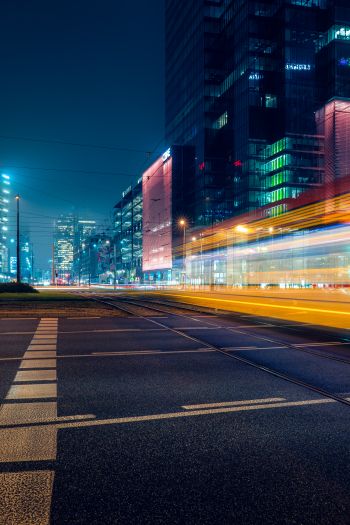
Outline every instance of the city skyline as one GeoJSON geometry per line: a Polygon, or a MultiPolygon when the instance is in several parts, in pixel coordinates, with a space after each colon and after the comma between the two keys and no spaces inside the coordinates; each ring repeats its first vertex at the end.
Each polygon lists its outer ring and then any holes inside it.
{"type": "MultiPolygon", "coordinates": [[[[103,0],[97,7],[79,0],[73,3],[63,0],[57,9],[41,0],[30,3],[24,1],[14,2],[5,0],[2,5],[3,29],[0,38],[6,52],[2,58],[2,74],[6,81],[2,82],[0,104],[2,123],[0,133],[0,172],[10,175],[14,193],[20,193],[23,227],[30,232],[39,266],[47,265],[50,258],[54,219],[62,213],[75,213],[82,216],[90,215],[92,210],[96,221],[111,220],[113,207],[122,191],[137,179],[148,156],[163,140],[163,4],[162,0],[152,0],[146,4],[142,0],[138,0],[132,4],[103,0]],[[128,27],[136,31],[143,43],[141,47],[128,27]],[[142,76],[145,90],[139,90],[139,77],[142,76]]],[[[15,201],[10,207],[10,230],[15,228],[15,201]]]]}

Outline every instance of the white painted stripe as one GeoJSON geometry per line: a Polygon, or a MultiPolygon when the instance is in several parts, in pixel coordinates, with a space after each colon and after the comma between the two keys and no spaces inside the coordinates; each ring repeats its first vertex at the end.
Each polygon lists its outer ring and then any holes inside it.
{"type": "Polygon", "coordinates": [[[338,346],[349,345],[350,343],[350,342],[336,341],[331,341],[329,342],[315,342],[298,344],[294,344],[291,346],[300,347],[316,347],[321,346],[319,347],[326,346],[338,346]]]}
{"type": "Polygon", "coordinates": [[[129,329],[131,328],[126,328],[124,329],[103,329],[81,330],[72,330],[60,331],[60,334],[79,334],[92,333],[96,334],[103,333],[108,333],[129,332],[152,332],[167,331],[170,329],[168,328],[151,328],[141,329],[135,328],[129,329]]]}
{"type": "Polygon", "coordinates": [[[243,351],[262,350],[281,349],[285,349],[289,347],[285,346],[272,346],[270,347],[222,347],[223,350],[232,352],[233,351],[243,351]]]}
{"type": "Polygon", "coordinates": [[[55,368],[56,366],[56,359],[27,359],[29,360],[24,360],[21,362],[20,369],[25,369],[44,368],[55,368]]]}
{"type": "Polygon", "coordinates": [[[39,369],[41,370],[23,371],[18,371],[15,377],[14,382],[23,382],[30,381],[34,382],[45,381],[57,381],[56,370],[47,370],[39,369]]]}
{"type": "Polygon", "coordinates": [[[214,330],[222,328],[221,326],[214,326],[216,327],[208,326],[204,326],[180,327],[174,326],[176,327],[170,327],[173,328],[176,330],[180,330],[184,331],[189,330],[214,330]]]}
{"type": "Polygon", "coordinates": [[[56,444],[57,430],[48,426],[37,426],[35,427],[26,427],[0,428],[0,440],[1,444],[0,451],[0,463],[7,462],[42,461],[56,460],[56,444]]]}
{"type": "Polygon", "coordinates": [[[328,398],[316,399],[265,404],[263,404],[228,407],[181,412],[154,414],[149,415],[107,419],[101,420],[86,421],[58,424],[57,429],[78,428],[82,428],[99,426],[123,424],[171,419],[207,415],[211,415],[240,412],[281,408],[300,407],[306,407],[337,402],[335,400],[328,398]]]}
{"type": "Polygon", "coordinates": [[[0,321],[18,321],[36,320],[38,319],[37,317],[33,318],[29,317],[25,317],[15,318],[6,317],[4,318],[0,318],[0,321]]]}
{"type": "Polygon", "coordinates": [[[69,317],[66,319],[75,320],[86,320],[95,319],[99,319],[102,317],[69,317]]]}
{"type": "Polygon", "coordinates": [[[42,471],[12,472],[0,473],[0,490],[1,494],[0,503],[0,514],[2,523],[8,525],[49,525],[50,521],[50,512],[54,475],[54,471],[42,471]]]}
{"type": "Polygon", "coordinates": [[[52,358],[56,357],[56,351],[27,351],[24,355],[23,359],[29,359],[48,358],[52,358]]]}
{"type": "Polygon", "coordinates": [[[212,408],[230,406],[241,406],[257,404],[266,403],[278,402],[287,400],[284,398],[278,397],[276,398],[267,398],[247,400],[243,400],[231,401],[216,403],[197,404],[191,405],[184,405],[181,407],[187,410],[192,410],[208,408],[212,408]]]}
{"type": "Polygon", "coordinates": [[[36,331],[35,337],[34,335],[33,341],[37,339],[41,340],[42,339],[57,339],[57,332],[43,333],[42,334],[37,332],[36,331]]]}
{"type": "Polygon", "coordinates": [[[57,339],[49,339],[51,340],[43,339],[35,339],[33,338],[29,346],[42,346],[46,344],[54,345],[56,348],[57,343],[57,339]]]}
{"type": "Polygon", "coordinates": [[[6,399],[10,400],[15,399],[32,399],[57,398],[57,387],[56,383],[51,383],[49,384],[30,384],[18,385],[16,384],[12,385],[6,397],[6,399]]]}
{"type": "MultiPolygon", "coordinates": [[[[188,350],[168,351],[158,351],[160,350],[152,351],[136,351],[114,352],[95,352],[89,355],[98,357],[99,356],[116,356],[114,357],[123,356],[135,356],[152,355],[156,355],[158,356],[171,354],[175,355],[177,354],[200,353],[215,353],[216,350],[208,348],[203,349],[188,350]]],[[[62,357],[82,357],[78,355],[76,356],[59,356],[62,357]]]]}
{"type": "Polygon", "coordinates": [[[11,403],[2,405],[0,413],[0,425],[3,426],[41,422],[48,421],[53,421],[57,419],[57,403],[46,401],[44,402],[11,403]]]}
{"type": "MultiPolygon", "coordinates": [[[[57,402],[39,402],[5,403],[0,408],[0,427],[18,425],[11,428],[0,428],[0,462],[55,461],[57,452],[57,426],[22,426],[45,421],[57,421],[57,402]]],[[[48,471],[5,473],[0,474],[0,523],[18,525],[49,525],[54,472],[48,471]]],[[[56,347],[57,327],[52,324],[45,326],[41,323],[36,331],[31,343],[22,360],[14,381],[7,395],[5,400],[14,400],[45,399],[57,397],[56,373],[56,359],[39,359],[43,357],[56,357],[56,347]],[[52,348],[52,350],[42,350],[46,348],[52,348]],[[41,344],[35,344],[38,340],[41,344]]]]}

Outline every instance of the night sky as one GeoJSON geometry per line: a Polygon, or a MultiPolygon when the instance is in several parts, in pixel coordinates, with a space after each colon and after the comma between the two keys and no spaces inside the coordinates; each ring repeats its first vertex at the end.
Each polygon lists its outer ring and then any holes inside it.
{"type": "MultiPolygon", "coordinates": [[[[29,230],[33,242],[37,267],[45,267],[51,255],[52,225],[54,218],[61,213],[74,212],[86,219],[95,219],[102,223],[110,218],[113,206],[121,196],[121,192],[132,183],[147,165],[147,151],[162,153],[164,148],[164,43],[163,0],[136,0],[129,2],[118,0],[1,0],[1,41],[0,154],[1,172],[11,175],[13,195],[20,192],[23,230],[29,230]],[[73,145],[86,143],[89,147],[73,145]]],[[[14,235],[14,204],[11,211],[10,236],[14,235]]]]}

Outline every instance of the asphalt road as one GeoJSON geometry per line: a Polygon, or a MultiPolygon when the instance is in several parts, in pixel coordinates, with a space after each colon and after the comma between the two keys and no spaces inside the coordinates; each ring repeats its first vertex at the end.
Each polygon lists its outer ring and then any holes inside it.
{"type": "Polygon", "coordinates": [[[0,320],[0,394],[3,402],[0,411],[0,525],[125,524],[350,524],[350,451],[349,440],[350,406],[235,359],[238,356],[345,399],[350,396],[350,340],[345,332],[331,333],[316,327],[274,320],[264,324],[261,320],[239,315],[228,317],[189,314],[181,316],[167,314],[144,318],[108,318],[0,320]]]}

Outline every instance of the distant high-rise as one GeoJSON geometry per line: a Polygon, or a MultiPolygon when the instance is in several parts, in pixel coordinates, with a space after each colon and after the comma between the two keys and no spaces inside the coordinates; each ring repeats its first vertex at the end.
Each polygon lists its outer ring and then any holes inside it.
{"type": "Polygon", "coordinates": [[[0,177],[0,280],[6,280],[9,274],[8,240],[8,215],[9,211],[10,191],[10,177],[3,173],[0,177]]]}
{"type": "Polygon", "coordinates": [[[76,235],[76,228],[77,220],[75,216],[71,214],[63,215],[58,218],[55,223],[54,240],[54,265],[57,277],[64,280],[70,280],[73,269],[74,254],[76,235]]]}
{"type": "Polygon", "coordinates": [[[20,238],[20,248],[21,254],[20,258],[21,264],[21,280],[28,283],[33,281],[33,268],[34,258],[33,249],[33,245],[30,240],[29,234],[23,234],[20,238]]]}
{"type": "Polygon", "coordinates": [[[79,249],[80,248],[86,239],[96,233],[96,221],[94,220],[88,220],[78,219],[77,223],[76,224],[76,245],[79,249]]]}

